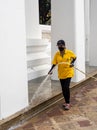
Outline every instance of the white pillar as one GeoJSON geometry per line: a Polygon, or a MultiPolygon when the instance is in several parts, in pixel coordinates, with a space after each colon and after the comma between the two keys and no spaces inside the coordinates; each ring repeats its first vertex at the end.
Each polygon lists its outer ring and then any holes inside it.
{"type": "MultiPolygon", "coordinates": [[[[54,54],[56,51],[57,50],[56,43],[59,39],[64,39],[66,43],[67,49],[73,50],[77,56],[76,65],[76,66],[84,72],[85,72],[85,44],[84,39],[85,41],[84,34],[84,0],[59,0],[53,0],[51,1],[52,3],[52,30],[51,28],[52,34],[52,56],[53,58],[54,54]]],[[[75,79],[72,79],[77,82],[83,79],[84,79],[85,76],[81,73],[77,71],[74,73],[76,74],[75,79]]],[[[56,72],[52,77],[52,79],[57,79],[57,77],[56,72]]]]}
{"type": "Polygon", "coordinates": [[[90,66],[97,66],[97,14],[96,16],[97,8],[97,0],[91,0],[91,1],[90,5],[91,3],[90,8],[90,42],[89,47],[90,45],[90,52],[89,50],[90,54],[90,61],[89,62],[90,66]]]}
{"type": "Polygon", "coordinates": [[[39,0],[25,0],[25,5],[26,9],[25,14],[26,12],[26,33],[27,39],[32,38],[36,39],[39,38],[41,39],[42,35],[41,37],[41,31],[39,23],[39,0]]]}
{"type": "Polygon", "coordinates": [[[89,48],[91,47],[89,47],[90,33],[90,0],[85,0],[85,59],[86,63],[89,63],[89,54],[90,56],[89,52],[89,48]]]}
{"type": "Polygon", "coordinates": [[[28,95],[27,78],[26,51],[26,42],[25,23],[25,15],[24,0],[0,0],[0,119],[5,118],[24,108],[28,105],[28,95]]]}

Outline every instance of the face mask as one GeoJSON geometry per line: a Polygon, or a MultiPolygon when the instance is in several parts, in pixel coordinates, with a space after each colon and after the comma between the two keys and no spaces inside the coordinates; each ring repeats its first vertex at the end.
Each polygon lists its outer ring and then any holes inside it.
{"type": "Polygon", "coordinates": [[[62,47],[58,47],[59,50],[62,51],[65,49],[62,47]]]}

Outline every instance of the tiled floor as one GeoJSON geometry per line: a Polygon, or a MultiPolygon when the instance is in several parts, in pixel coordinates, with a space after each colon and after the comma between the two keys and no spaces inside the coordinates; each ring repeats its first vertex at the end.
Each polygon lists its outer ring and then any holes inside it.
{"type": "Polygon", "coordinates": [[[93,80],[89,80],[88,83],[86,83],[82,85],[78,88],[77,88],[72,91],[71,92],[71,102],[72,106],[70,110],[66,112],[62,106],[62,104],[64,101],[62,100],[54,105],[50,108],[44,111],[38,115],[34,118],[27,121],[18,128],[14,130],[97,130],[97,81],[95,81],[92,79],[93,80]]]}

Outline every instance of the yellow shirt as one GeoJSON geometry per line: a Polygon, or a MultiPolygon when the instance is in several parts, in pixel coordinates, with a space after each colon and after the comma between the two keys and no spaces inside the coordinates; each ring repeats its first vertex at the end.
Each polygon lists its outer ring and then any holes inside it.
{"type": "Polygon", "coordinates": [[[56,53],[52,62],[52,64],[53,64],[57,65],[58,63],[58,77],[59,79],[63,79],[70,78],[74,76],[74,68],[69,66],[71,65],[70,64],[72,60],[72,58],[75,59],[76,57],[76,55],[70,50],[65,49],[65,53],[62,58],[62,56],[61,56],[59,51],[57,52],[56,53]]]}

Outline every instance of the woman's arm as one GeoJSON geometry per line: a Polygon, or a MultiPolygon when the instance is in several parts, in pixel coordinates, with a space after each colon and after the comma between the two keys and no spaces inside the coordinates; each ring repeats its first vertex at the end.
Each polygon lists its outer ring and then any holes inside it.
{"type": "Polygon", "coordinates": [[[48,73],[48,74],[52,74],[52,72],[53,68],[57,65],[53,64],[51,68],[48,73]]]}

